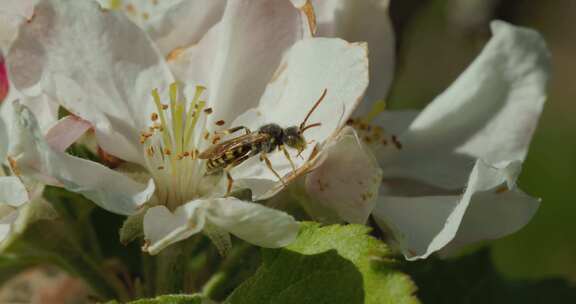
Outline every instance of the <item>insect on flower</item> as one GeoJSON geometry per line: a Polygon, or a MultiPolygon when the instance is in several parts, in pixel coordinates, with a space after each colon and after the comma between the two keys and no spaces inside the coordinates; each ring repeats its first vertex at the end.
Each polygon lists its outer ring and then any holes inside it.
{"type": "Polygon", "coordinates": [[[256,132],[252,132],[249,128],[242,126],[235,127],[222,131],[216,133],[219,135],[225,135],[232,134],[241,130],[244,130],[246,134],[213,145],[198,155],[199,159],[207,159],[207,174],[216,174],[224,172],[228,178],[227,195],[231,192],[232,186],[234,181],[229,172],[231,169],[252,157],[259,154],[260,160],[265,162],[267,166],[282,183],[285,183],[282,177],[275,171],[267,154],[277,150],[282,151],[290,163],[294,172],[296,168],[285,146],[298,150],[298,157],[306,149],[307,143],[303,135],[304,131],[314,127],[319,127],[321,123],[306,124],[311,115],[314,111],[325,98],[327,91],[325,88],[320,97],[307,114],[302,123],[298,126],[292,126],[284,128],[275,123],[271,123],[261,126],[256,132]]]}

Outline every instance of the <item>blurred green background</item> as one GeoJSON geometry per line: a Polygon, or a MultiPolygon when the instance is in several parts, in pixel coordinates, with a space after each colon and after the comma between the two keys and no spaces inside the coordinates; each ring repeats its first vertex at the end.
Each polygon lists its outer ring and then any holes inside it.
{"type": "Polygon", "coordinates": [[[561,275],[576,283],[576,205],[574,201],[576,189],[576,78],[576,1],[571,0],[391,0],[391,14],[398,37],[398,52],[396,78],[388,101],[391,108],[421,108],[451,84],[479,52],[489,36],[488,20],[499,19],[536,29],[543,34],[551,50],[553,67],[548,100],[520,179],[521,188],[532,195],[543,199],[540,210],[530,224],[514,235],[489,243],[493,260],[498,270],[508,277],[518,279],[540,279],[561,275]]]}

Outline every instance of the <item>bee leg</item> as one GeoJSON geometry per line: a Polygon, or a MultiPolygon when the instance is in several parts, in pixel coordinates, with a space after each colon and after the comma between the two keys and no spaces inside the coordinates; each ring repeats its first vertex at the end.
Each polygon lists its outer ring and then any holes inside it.
{"type": "Polygon", "coordinates": [[[226,176],[228,181],[227,188],[226,196],[229,196],[231,192],[234,180],[231,175],[228,168],[226,168],[225,171],[226,176]]]}
{"type": "Polygon", "coordinates": [[[215,134],[220,135],[227,135],[232,134],[240,130],[244,130],[246,134],[250,134],[251,132],[252,131],[248,128],[244,126],[237,126],[239,127],[235,127],[220,131],[216,131],[215,134]]]}
{"type": "Polygon", "coordinates": [[[293,161],[290,156],[289,152],[288,151],[284,145],[280,145],[279,148],[283,152],[285,156],[288,160],[290,164],[294,174],[295,172],[296,174],[296,167],[293,161]]]}
{"type": "Polygon", "coordinates": [[[226,175],[228,181],[227,188],[226,196],[229,196],[231,192],[234,181],[229,171],[236,166],[240,164],[249,158],[249,155],[244,155],[243,157],[239,158],[232,163],[223,169],[226,175]]]}
{"type": "Polygon", "coordinates": [[[287,185],[282,177],[274,169],[269,158],[267,157],[266,153],[262,152],[260,156],[260,159],[265,161],[266,165],[274,174],[282,183],[285,188],[287,185]]]}

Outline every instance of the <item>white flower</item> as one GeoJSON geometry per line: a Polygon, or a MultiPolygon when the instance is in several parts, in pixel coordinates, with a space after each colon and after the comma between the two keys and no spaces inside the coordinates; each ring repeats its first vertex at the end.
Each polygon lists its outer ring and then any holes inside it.
{"type": "MultiPolygon", "coordinates": [[[[369,124],[357,119],[353,122],[363,140],[371,149],[380,165],[383,181],[378,196],[356,199],[364,203],[355,205],[349,197],[355,193],[357,198],[363,194],[354,183],[348,187],[332,173],[335,169],[329,165],[338,162],[337,170],[342,172],[363,166],[362,158],[330,156],[335,161],[326,163],[307,177],[307,189],[319,203],[316,208],[330,209],[346,221],[365,221],[368,216],[360,217],[353,214],[366,215],[371,212],[376,222],[390,233],[408,260],[423,258],[443,248],[450,249],[475,241],[498,238],[516,231],[528,223],[538,208],[540,200],[529,196],[517,188],[515,183],[546,99],[546,85],[549,73],[549,55],[542,37],[534,31],[497,21],[492,23],[493,36],[478,57],[451,87],[433,101],[420,113],[413,111],[385,112],[369,124]]],[[[357,137],[350,137],[340,146],[334,147],[335,153],[346,154],[346,145],[357,137]]],[[[365,173],[359,181],[369,181],[370,175],[365,173]]]]}
{"type": "MultiPolygon", "coordinates": [[[[106,209],[121,214],[134,214],[145,202],[156,206],[148,210],[143,222],[148,252],[153,253],[204,229],[227,231],[255,244],[267,247],[284,246],[294,239],[299,227],[292,217],[282,212],[231,197],[224,197],[226,183],[223,177],[214,178],[205,174],[205,161],[194,157],[216,140],[213,133],[217,128],[243,125],[254,130],[270,121],[285,127],[299,125],[323,91],[327,90],[326,100],[312,115],[311,122],[322,122],[321,126],[308,130],[305,138],[321,146],[342,126],[363,94],[368,79],[366,49],[362,44],[351,44],[339,39],[302,39],[308,30],[308,19],[288,1],[227,1],[223,17],[196,45],[185,49],[171,62],[178,80],[189,85],[179,91],[168,66],[149,37],[120,13],[113,11],[105,12],[89,1],[46,0],[38,2],[33,20],[21,25],[19,34],[7,58],[16,87],[30,95],[41,91],[79,117],[91,123],[100,146],[108,153],[140,167],[138,181],[101,165],[56,151],[40,136],[34,118],[24,106],[17,127],[28,135],[31,144],[21,150],[22,167],[36,168],[55,178],[69,190],[81,193],[106,209]]],[[[231,171],[235,186],[251,188],[255,200],[265,198],[282,188],[283,183],[255,156],[231,171]]],[[[293,175],[291,165],[282,153],[271,153],[270,158],[275,169],[287,182],[293,175]]],[[[309,145],[299,159],[292,150],[292,158],[297,168],[306,168],[307,160],[318,145],[309,145]]]]}

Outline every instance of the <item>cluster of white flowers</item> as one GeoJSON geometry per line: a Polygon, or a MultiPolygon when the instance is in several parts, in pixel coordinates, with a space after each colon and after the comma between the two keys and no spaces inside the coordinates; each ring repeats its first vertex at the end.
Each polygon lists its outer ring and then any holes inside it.
{"type": "Polygon", "coordinates": [[[300,227],[292,216],[261,203],[294,182],[302,181],[298,199],[314,219],[330,222],[366,223],[370,216],[386,231],[408,259],[422,258],[441,249],[513,233],[528,222],[540,204],[514,186],[545,100],[545,90],[548,73],[548,52],[538,33],[497,21],[492,23],[493,36],[479,56],[453,85],[421,111],[382,111],[381,99],[388,93],[394,69],[394,38],[387,11],[388,1],[235,0],[177,1],[10,0],[0,5],[1,22],[14,27],[0,39],[5,58],[0,69],[0,97],[4,99],[0,124],[0,157],[9,176],[0,177],[0,235],[9,235],[21,209],[41,191],[41,184],[55,185],[81,194],[108,211],[128,216],[144,211],[145,250],[152,254],[200,232],[226,239],[229,233],[262,247],[283,247],[294,240],[300,227]],[[311,113],[310,122],[320,124],[306,131],[305,151],[271,152],[269,156],[274,172],[258,157],[252,157],[230,170],[235,189],[251,189],[252,199],[248,201],[226,195],[227,175],[206,174],[206,161],[197,155],[220,140],[220,131],[241,125],[254,131],[269,122],[285,127],[300,125],[324,90],[326,99],[311,113]],[[113,166],[72,156],[64,151],[88,131],[95,136],[101,157],[115,160],[113,166]],[[71,115],[58,119],[58,107],[66,109],[71,115]]]}

